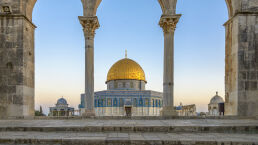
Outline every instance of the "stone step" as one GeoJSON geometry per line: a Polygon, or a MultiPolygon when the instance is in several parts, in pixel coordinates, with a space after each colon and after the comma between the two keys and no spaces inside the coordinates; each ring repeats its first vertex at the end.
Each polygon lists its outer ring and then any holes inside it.
{"type": "Polygon", "coordinates": [[[63,127],[0,127],[0,132],[11,131],[17,132],[18,131],[26,131],[47,132],[65,132],[63,131],[72,132],[116,132],[121,133],[126,132],[124,133],[131,132],[129,133],[146,132],[154,132],[175,133],[179,132],[188,133],[245,133],[254,134],[258,133],[258,126],[82,126],[78,127],[67,126],[63,127]]]}
{"type": "Polygon", "coordinates": [[[39,144],[72,145],[120,145],[145,145],[149,144],[156,145],[218,145],[258,145],[258,134],[239,134],[217,133],[156,133],[107,133],[93,132],[89,133],[81,132],[82,133],[74,132],[0,132],[0,145],[14,144],[27,145],[32,144],[36,145],[39,144]]]}
{"type": "Polygon", "coordinates": [[[258,133],[258,120],[200,120],[196,119],[190,120],[94,120],[86,119],[84,120],[0,120],[0,132],[13,131],[26,131],[49,132],[62,132],[66,131],[73,132],[109,132],[126,133],[151,132],[176,133],[180,132],[185,133],[245,133],[254,134],[258,133]]]}

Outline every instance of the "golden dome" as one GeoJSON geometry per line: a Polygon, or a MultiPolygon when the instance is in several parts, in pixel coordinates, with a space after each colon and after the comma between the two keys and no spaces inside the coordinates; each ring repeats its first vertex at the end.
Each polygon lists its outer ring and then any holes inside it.
{"type": "Polygon", "coordinates": [[[120,60],[113,65],[109,71],[107,77],[107,83],[108,81],[117,80],[141,80],[146,82],[145,78],[145,74],[143,70],[140,65],[136,62],[130,59],[126,58],[120,60]]]}

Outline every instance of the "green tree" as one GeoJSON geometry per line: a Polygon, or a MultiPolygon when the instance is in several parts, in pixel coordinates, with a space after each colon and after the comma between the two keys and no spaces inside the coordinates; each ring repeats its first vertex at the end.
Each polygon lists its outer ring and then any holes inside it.
{"type": "Polygon", "coordinates": [[[39,110],[35,110],[35,116],[47,116],[43,113],[42,106],[40,106],[40,110],[38,111],[39,110]]]}

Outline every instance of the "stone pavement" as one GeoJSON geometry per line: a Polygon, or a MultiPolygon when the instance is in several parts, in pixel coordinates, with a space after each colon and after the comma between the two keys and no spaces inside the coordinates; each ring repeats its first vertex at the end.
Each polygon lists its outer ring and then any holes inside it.
{"type": "Polygon", "coordinates": [[[258,145],[258,134],[238,134],[216,133],[109,133],[88,133],[82,132],[78,133],[74,132],[50,132],[52,133],[46,132],[0,132],[0,143],[5,144],[95,144],[113,144],[125,145],[134,144],[151,144],[160,145],[164,144],[187,145],[205,145],[209,144],[214,145],[221,144],[230,145],[235,144],[233,145],[238,145],[242,144],[247,145],[258,145]]]}
{"type": "Polygon", "coordinates": [[[63,127],[90,126],[243,126],[258,125],[258,120],[254,119],[161,119],[153,120],[141,119],[137,120],[125,119],[78,119],[74,120],[70,119],[64,120],[66,119],[58,120],[55,119],[51,120],[47,120],[43,119],[39,120],[24,120],[20,119],[22,120],[0,120],[0,127],[63,127]]]}
{"type": "Polygon", "coordinates": [[[79,119],[73,120],[69,119],[65,120],[0,120],[0,145],[7,144],[19,144],[23,145],[34,144],[51,144],[64,145],[77,144],[79,145],[88,144],[128,145],[149,144],[157,145],[161,144],[184,145],[258,145],[258,120],[252,119],[168,119],[152,120],[140,119],[136,120],[132,119],[94,119],[79,119]]]}

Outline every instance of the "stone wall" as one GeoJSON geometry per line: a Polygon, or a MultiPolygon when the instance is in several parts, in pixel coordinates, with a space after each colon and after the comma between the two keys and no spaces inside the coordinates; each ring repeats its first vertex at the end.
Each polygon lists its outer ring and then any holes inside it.
{"type": "Polygon", "coordinates": [[[32,9],[29,11],[30,8],[33,8],[34,4],[31,0],[24,1],[14,0],[1,0],[0,5],[0,68],[0,118],[17,117],[25,117],[34,115],[34,31],[35,27],[31,21],[31,16],[27,17],[29,13],[32,13],[32,9]]]}
{"type": "Polygon", "coordinates": [[[226,54],[225,85],[225,115],[253,116],[258,116],[258,1],[256,0],[228,0],[229,11],[229,15],[230,19],[225,25],[226,29],[226,54]]]}

